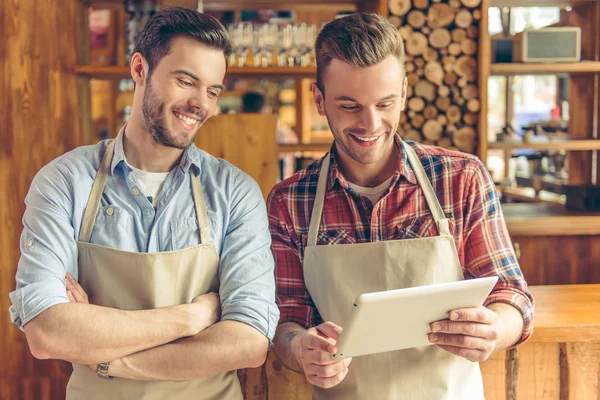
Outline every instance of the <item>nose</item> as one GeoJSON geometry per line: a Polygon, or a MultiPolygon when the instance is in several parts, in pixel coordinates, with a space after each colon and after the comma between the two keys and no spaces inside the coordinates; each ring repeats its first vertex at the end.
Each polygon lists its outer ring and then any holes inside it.
{"type": "Polygon", "coordinates": [[[362,111],[358,125],[359,128],[363,129],[368,132],[374,132],[378,131],[382,123],[381,118],[377,110],[368,108],[367,108],[362,111]]]}
{"type": "Polygon", "coordinates": [[[195,109],[196,112],[201,112],[205,113],[208,112],[210,106],[210,102],[207,91],[204,89],[200,89],[195,91],[193,96],[189,97],[188,104],[195,109]]]}

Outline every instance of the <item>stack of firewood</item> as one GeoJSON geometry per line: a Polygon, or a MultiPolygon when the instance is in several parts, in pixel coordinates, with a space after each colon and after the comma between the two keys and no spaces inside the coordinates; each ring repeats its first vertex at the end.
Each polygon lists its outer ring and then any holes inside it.
{"type": "Polygon", "coordinates": [[[407,109],[402,113],[400,132],[405,139],[471,153],[475,153],[476,143],[476,129],[479,117],[480,107],[477,73],[477,57],[481,0],[389,0],[390,21],[398,28],[405,42],[406,54],[406,69],[408,82],[407,109]]]}

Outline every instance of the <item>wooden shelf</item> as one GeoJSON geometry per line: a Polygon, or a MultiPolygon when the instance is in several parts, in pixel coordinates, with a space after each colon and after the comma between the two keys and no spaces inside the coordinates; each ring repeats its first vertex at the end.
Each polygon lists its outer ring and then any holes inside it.
{"type": "Polygon", "coordinates": [[[554,236],[577,235],[596,235],[600,234],[600,213],[596,212],[578,212],[566,210],[564,206],[548,204],[532,203],[530,204],[502,204],[502,208],[508,230],[511,236],[554,236]]]}
{"type": "MultiPolygon", "coordinates": [[[[284,1],[270,0],[203,0],[203,7],[204,11],[234,11],[251,10],[270,9],[275,10],[306,9],[317,10],[325,8],[330,9],[333,7],[346,10],[355,10],[360,3],[360,0],[288,0],[284,1]]],[[[108,9],[123,8],[124,0],[87,0],[89,6],[98,9],[108,9]]],[[[159,0],[161,8],[176,6],[186,6],[192,8],[197,6],[197,0],[159,0]]]]}
{"type": "Polygon", "coordinates": [[[584,4],[593,4],[596,0],[491,0],[490,7],[557,7],[576,6],[584,4]]]}
{"type": "Polygon", "coordinates": [[[488,144],[488,149],[505,150],[527,149],[540,150],[556,150],[581,151],[600,150],[600,140],[568,140],[564,141],[560,141],[541,143],[512,143],[492,142],[488,144]]]}
{"type": "MultiPolygon", "coordinates": [[[[316,75],[316,67],[270,67],[266,68],[248,67],[241,68],[237,67],[230,67],[226,74],[226,78],[257,78],[261,77],[294,78],[314,78],[316,75]]],[[[78,75],[82,75],[97,79],[127,79],[131,78],[129,66],[107,66],[83,65],[75,67],[75,71],[78,75]]]]}
{"type": "Polygon", "coordinates": [[[264,77],[278,77],[301,78],[316,78],[316,67],[269,67],[265,68],[257,67],[230,67],[226,74],[226,78],[237,77],[245,77],[249,78],[264,77]]]}
{"type": "Polygon", "coordinates": [[[558,194],[541,190],[536,193],[535,189],[530,187],[505,187],[497,189],[497,190],[502,193],[502,196],[513,200],[525,202],[534,205],[539,205],[546,204],[564,206],[565,202],[564,197],[558,194]]]}
{"type": "Polygon", "coordinates": [[[310,144],[302,144],[278,145],[278,152],[328,152],[331,147],[331,143],[314,143],[310,144]]]}
{"type": "Polygon", "coordinates": [[[551,74],[569,73],[576,74],[581,74],[600,73],[600,62],[592,61],[583,61],[576,63],[493,63],[491,66],[491,75],[528,75],[551,74]]]}
{"type": "Polygon", "coordinates": [[[320,8],[326,8],[330,9],[334,6],[340,9],[355,10],[361,1],[357,0],[288,0],[284,1],[268,0],[204,0],[202,8],[206,11],[230,11],[253,10],[268,9],[277,10],[306,9],[317,10],[320,8]]]}

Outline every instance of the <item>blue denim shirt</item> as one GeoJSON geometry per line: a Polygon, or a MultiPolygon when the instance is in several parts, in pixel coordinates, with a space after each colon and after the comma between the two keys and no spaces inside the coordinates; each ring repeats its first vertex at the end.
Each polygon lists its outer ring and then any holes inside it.
{"type": "MultiPolygon", "coordinates": [[[[199,170],[204,193],[210,228],[211,240],[220,258],[218,273],[220,285],[219,291],[222,307],[222,320],[233,320],[249,324],[261,332],[271,341],[279,318],[279,312],[275,302],[274,268],[266,209],[260,189],[253,179],[226,161],[214,157],[192,145],[184,151],[180,164],[170,172],[158,195],[156,209],[138,188],[123,149],[123,128],[116,139],[115,152],[91,239],[91,243],[131,252],[161,252],[186,248],[200,243],[191,185],[191,167],[199,170]],[[105,213],[109,206],[114,212],[105,213]]],[[[16,290],[9,294],[12,304],[10,311],[11,320],[20,328],[43,311],[56,304],[69,302],[64,282],[66,272],[78,277],[77,259],[78,252],[76,243],[90,191],[102,157],[110,139],[93,146],[80,147],[56,159],[41,169],[35,177],[25,200],[26,206],[20,243],[21,255],[16,276],[16,290]]]]}

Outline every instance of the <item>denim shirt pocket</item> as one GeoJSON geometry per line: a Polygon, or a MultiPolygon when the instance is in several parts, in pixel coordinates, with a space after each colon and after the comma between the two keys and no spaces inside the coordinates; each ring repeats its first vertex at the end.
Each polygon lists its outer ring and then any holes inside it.
{"type": "Polygon", "coordinates": [[[94,225],[90,242],[104,246],[111,247],[114,242],[115,238],[121,237],[125,235],[132,235],[133,218],[125,209],[111,205],[100,206],[94,225]]]}
{"type": "Polygon", "coordinates": [[[194,246],[200,243],[198,225],[196,217],[184,217],[182,218],[173,219],[170,223],[171,250],[178,250],[194,246]]]}

